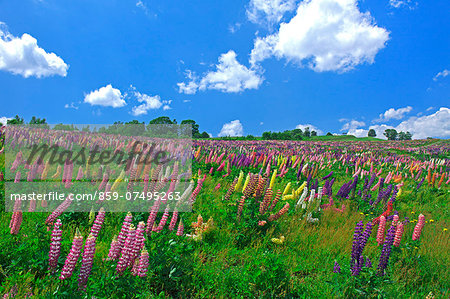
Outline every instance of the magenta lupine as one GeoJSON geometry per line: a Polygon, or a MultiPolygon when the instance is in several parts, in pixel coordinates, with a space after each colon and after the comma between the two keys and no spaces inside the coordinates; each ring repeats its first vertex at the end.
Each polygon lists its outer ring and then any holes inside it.
{"type": "Polygon", "coordinates": [[[56,219],[58,220],[55,222],[53,230],[51,236],[51,240],[49,254],[49,265],[48,270],[52,272],[56,269],[59,256],[60,256],[61,238],[62,232],[61,227],[62,223],[60,219],[56,219]]]}
{"type": "Polygon", "coordinates": [[[147,274],[149,263],[149,256],[148,252],[145,247],[142,249],[140,257],[139,256],[138,275],[140,277],[145,277],[147,274]]]}
{"type": "Polygon", "coordinates": [[[169,213],[169,206],[167,206],[160,221],[158,226],[157,227],[155,231],[160,232],[164,227],[168,219],[169,213]]]}
{"type": "Polygon", "coordinates": [[[64,280],[71,277],[73,273],[76,264],[80,255],[83,244],[83,238],[80,232],[77,227],[77,229],[73,240],[71,249],[67,257],[59,278],[60,280],[64,280]]]}
{"type": "Polygon", "coordinates": [[[182,221],[180,218],[180,220],[177,231],[176,235],[178,236],[182,236],[184,232],[184,226],[182,221]]]}
{"type": "Polygon", "coordinates": [[[160,200],[156,200],[153,205],[150,212],[147,222],[147,226],[146,231],[147,234],[151,234],[156,217],[159,210],[160,202],[160,200]]]}
{"type": "Polygon", "coordinates": [[[114,236],[111,242],[110,249],[108,255],[107,260],[116,260],[120,255],[120,244],[117,238],[117,236],[114,236]]]}
{"type": "Polygon", "coordinates": [[[169,226],[169,230],[172,231],[173,231],[176,225],[176,224],[178,217],[178,210],[175,208],[172,214],[172,216],[169,226]]]}
{"type": "Polygon", "coordinates": [[[386,220],[385,216],[381,216],[377,232],[377,241],[378,245],[381,245],[383,243],[385,227],[386,225],[386,220]]]}
{"type": "Polygon", "coordinates": [[[422,230],[425,223],[425,217],[422,213],[421,215],[420,213],[418,221],[414,229],[412,237],[412,240],[419,240],[421,233],[422,230]]]}
{"type": "Polygon", "coordinates": [[[12,173],[15,172],[18,167],[22,162],[22,157],[23,155],[21,151],[19,151],[16,155],[14,162],[13,162],[11,167],[10,170],[12,173]]]}
{"type": "Polygon", "coordinates": [[[91,234],[96,238],[97,238],[100,230],[104,221],[105,215],[105,211],[103,207],[101,208],[100,208],[99,212],[95,218],[93,226],[91,228],[90,234],[91,234]]]}
{"type": "Polygon", "coordinates": [[[136,229],[135,234],[134,243],[132,249],[132,254],[129,260],[128,266],[133,266],[135,261],[138,257],[139,253],[143,247],[144,245],[145,239],[144,235],[145,231],[145,224],[142,220],[138,225],[136,229]]]}
{"type": "Polygon", "coordinates": [[[21,178],[21,173],[22,172],[18,171],[15,176],[14,184],[15,183],[19,183],[21,178]]]}
{"type": "Polygon", "coordinates": [[[118,236],[118,247],[117,251],[114,251],[114,255],[111,258],[111,260],[115,260],[119,258],[121,252],[124,246],[132,220],[132,213],[128,212],[123,222],[121,230],[118,236]]]}
{"type": "Polygon", "coordinates": [[[290,206],[289,203],[286,203],[277,213],[273,214],[272,214],[268,217],[268,221],[274,221],[281,217],[284,214],[288,211],[290,206]]]}
{"type": "Polygon", "coordinates": [[[10,229],[10,234],[15,235],[17,235],[20,229],[21,224],[23,219],[22,211],[20,210],[13,212],[12,217],[10,224],[11,231],[10,229]]]}
{"type": "Polygon", "coordinates": [[[45,222],[47,226],[52,225],[52,223],[69,207],[73,200],[73,194],[69,194],[65,200],[49,215],[45,222]]]}
{"type": "Polygon", "coordinates": [[[76,178],[77,181],[81,180],[83,177],[83,171],[82,166],[79,166],[78,172],[76,178]]]}
{"type": "Polygon", "coordinates": [[[135,229],[134,225],[131,224],[129,228],[127,233],[127,237],[121,251],[121,255],[120,257],[116,268],[116,272],[118,275],[122,275],[126,269],[129,263],[129,262],[133,255],[133,246],[135,237],[135,233],[136,229],[135,229]]]}
{"type": "Polygon", "coordinates": [[[399,247],[404,230],[404,224],[401,222],[400,221],[397,225],[396,231],[395,234],[394,241],[393,245],[396,247],[399,247]]]}
{"type": "Polygon", "coordinates": [[[94,258],[96,243],[96,237],[92,234],[90,234],[87,239],[84,248],[84,252],[83,252],[81,268],[80,269],[80,273],[78,277],[78,284],[79,290],[80,290],[84,291],[86,288],[88,279],[91,272],[94,258]]]}

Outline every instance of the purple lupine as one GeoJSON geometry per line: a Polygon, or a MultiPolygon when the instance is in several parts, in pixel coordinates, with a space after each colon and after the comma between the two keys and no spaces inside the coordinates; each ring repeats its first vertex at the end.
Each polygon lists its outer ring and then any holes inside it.
{"type": "Polygon", "coordinates": [[[323,177],[322,176],[322,180],[326,180],[332,176],[333,175],[333,171],[332,170],[329,174],[323,177]]]}
{"type": "Polygon", "coordinates": [[[108,255],[107,260],[116,260],[120,255],[120,249],[121,251],[119,240],[118,242],[117,236],[114,236],[111,242],[110,249],[108,255]]]}
{"type": "Polygon", "coordinates": [[[122,275],[126,269],[130,260],[133,255],[133,245],[135,237],[135,229],[134,225],[131,224],[128,230],[127,238],[126,239],[123,248],[122,246],[121,255],[119,261],[116,268],[116,271],[118,275],[122,275]]]}
{"type": "Polygon", "coordinates": [[[92,234],[96,239],[98,236],[98,234],[104,221],[105,215],[105,211],[103,207],[101,208],[100,208],[99,212],[96,217],[93,225],[91,228],[90,234],[92,234]]]}
{"type": "Polygon", "coordinates": [[[129,228],[131,224],[132,219],[132,215],[129,211],[124,219],[121,230],[118,236],[118,248],[114,253],[114,255],[110,259],[115,260],[119,258],[120,254],[121,251],[125,243],[128,233],[129,228]]]}
{"type": "Polygon", "coordinates": [[[356,225],[354,230],[353,241],[351,256],[351,266],[352,266],[358,261],[359,255],[359,248],[361,237],[361,236],[363,229],[363,222],[361,219],[356,225]]]}
{"type": "Polygon", "coordinates": [[[397,227],[392,225],[389,229],[386,235],[384,243],[378,266],[378,275],[380,276],[384,275],[384,272],[387,266],[391,251],[391,248],[393,244],[395,235],[396,228],[397,227]]]}
{"type": "Polygon", "coordinates": [[[364,232],[360,235],[360,239],[358,251],[358,255],[362,255],[362,253],[370,236],[372,231],[373,225],[372,221],[370,221],[366,224],[364,232]]]}
{"type": "Polygon", "coordinates": [[[141,277],[145,277],[147,274],[149,263],[149,256],[148,252],[144,246],[141,252],[141,254],[139,258],[138,272],[138,276],[141,277]]]}
{"type": "Polygon", "coordinates": [[[366,260],[365,267],[370,268],[372,267],[372,265],[371,261],[367,256],[366,260]]]}
{"type": "Polygon", "coordinates": [[[51,240],[49,254],[49,265],[48,270],[52,272],[54,272],[57,266],[58,259],[60,255],[61,239],[62,231],[60,227],[61,227],[62,223],[60,219],[56,219],[58,220],[55,222],[53,230],[51,236],[51,240]]]}
{"type": "Polygon", "coordinates": [[[178,210],[175,208],[172,214],[172,216],[169,226],[169,230],[172,231],[173,231],[176,225],[176,224],[178,217],[178,210]]]}
{"type": "Polygon", "coordinates": [[[92,234],[90,234],[87,239],[85,245],[83,254],[82,259],[82,264],[80,269],[80,273],[78,277],[78,284],[79,290],[80,290],[84,291],[86,288],[88,279],[92,269],[93,261],[95,252],[96,242],[96,238],[97,237],[92,234]]]}
{"type": "Polygon", "coordinates": [[[69,207],[73,200],[73,194],[69,194],[65,200],[49,215],[45,222],[48,226],[52,224],[65,210],[69,207]]]}
{"type": "Polygon", "coordinates": [[[60,280],[64,280],[71,277],[73,273],[73,271],[80,255],[83,244],[83,238],[78,228],[77,229],[73,240],[71,249],[67,257],[59,278],[60,280]]]}
{"type": "Polygon", "coordinates": [[[341,271],[340,266],[337,262],[336,260],[334,265],[333,272],[336,273],[341,273],[341,271]]]}

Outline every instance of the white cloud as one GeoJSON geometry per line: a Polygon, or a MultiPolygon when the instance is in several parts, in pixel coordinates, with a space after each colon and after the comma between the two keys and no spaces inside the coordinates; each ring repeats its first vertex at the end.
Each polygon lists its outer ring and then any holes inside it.
{"type": "MultiPolygon", "coordinates": [[[[384,124],[370,126],[369,129],[373,129],[376,131],[377,138],[387,139],[383,134],[386,129],[394,129],[398,132],[402,131],[411,133],[413,139],[423,139],[428,137],[449,138],[450,136],[450,109],[442,106],[438,111],[432,114],[419,117],[411,117],[396,126],[392,126],[384,124]]],[[[358,137],[367,137],[368,129],[360,129],[354,128],[348,131],[347,135],[354,135],[358,137]]]]}
{"type": "Polygon", "coordinates": [[[184,98],[183,103],[187,103],[192,101],[191,100],[185,99],[184,98]]]}
{"type": "Polygon", "coordinates": [[[408,113],[412,111],[412,107],[410,106],[408,106],[406,107],[401,108],[397,109],[391,108],[387,110],[383,113],[379,115],[379,119],[376,119],[375,122],[389,121],[390,120],[395,119],[399,120],[403,118],[408,113]]]}
{"type": "Polygon", "coordinates": [[[264,123],[265,122],[260,122],[260,125],[263,125],[264,123]]]}
{"type": "Polygon", "coordinates": [[[84,103],[88,103],[92,105],[96,105],[100,106],[117,108],[125,106],[126,104],[124,97],[119,89],[113,88],[110,84],[97,90],[93,91],[86,95],[85,94],[84,103]]]}
{"type": "Polygon", "coordinates": [[[229,26],[228,28],[229,32],[233,34],[239,30],[242,24],[240,23],[236,23],[234,24],[229,26]]]}
{"type": "MultiPolygon", "coordinates": [[[[159,95],[151,96],[134,91],[134,96],[137,98],[138,102],[144,103],[142,104],[137,106],[133,106],[131,114],[135,116],[146,115],[148,112],[148,110],[157,109],[161,108],[163,105],[163,101],[161,101],[161,99],[159,95]]],[[[164,105],[170,108],[167,109],[171,109],[168,105],[164,105]]]]}
{"type": "Polygon", "coordinates": [[[65,104],[64,108],[69,109],[73,109],[78,110],[79,107],[74,104],[76,103],[72,102],[69,104],[65,104]]]}
{"type": "Polygon", "coordinates": [[[306,127],[309,127],[310,132],[312,131],[316,131],[318,135],[323,135],[323,131],[319,129],[315,126],[311,124],[300,124],[296,126],[296,129],[302,129],[300,130],[304,131],[306,127]]]}
{"type": "Polygon", "coordinates": [[[4,117],[0,117],[0,123],[3,123],[1,124],[6,125],[8,120],[12,119],[14,118],[4,117]]]}
{"type": "Polygon", "coordinates": [[[254,23],[261,24],[266,24],[270,27],[275,24],[279,23],[285,13],[292,11],[296,8],[296,0],[250,0],[249,6],[246,12],[249,20],[254,23]]]}
{"type": "Polygon", "coordinates": [[[428,107],[426,110],[427,112],[432,110],[435,108],[432,106],[428,107]]]}
{"type": "Polygon", "coordinates": [[[412,9],[414,9],[419,4],[416,2],[411,1],[413,0],[389,0],[389,3],[391,7],[397,8],[406,7],[412,9]]]}
{"type": "Polygon", "coordinates": [[[440,77],[444,78],[448,76],[450,73],[450,71],[446,69],[444,69],[444,70],[436,74],[436,76],[432,79],[435,81],[437,81],[439,78],[440,77]]]}
{"type": "Polygon", "coordinates": [[[354,130],[358,128],[362,127],[366,125],[363,121],[352,120],[346,123],[345,123],[341,129],[341,131],[350,130],[354,130]]]}
{"type": "Polygon", "coordinates": [[[226,53],[219,56],[219,64],[216,65],[216,71],[209,71],[200,79],[192,72],[188,70],[186,77],[191,80],[188,84],[184,83],[177,83],[180,93],[194,94],[199,90],[203,91],[207,89],[212,90],[218,90],[222,92],[233,93],[240,92],[247,89],[257,89],[263,81],[263,78],[258,74],[257,69],[249,68],[239,63],[236,59],[236,54],[232,49],[226,53]]]}
{"type": "Polygon", "coordinates": [[[68,65],[59,57],[54,53],[48,53],[37,45],[37,40],[30,35],[25,33],[20,37],[15,37],[8,32],[4,23],[0,22],[0,70],[7,71],[17,75],[20,75],[26,78],[33,76],[38,78],[56,75],[65,77],[67,75],[68,65]]]}
{"type": "Polygon", "coordinates": [[[225,123],[222,128],[218,136],[220,137],[229,136],[233,137],[238,136],[243,136],[243,127],[239,120],[235,120],[228,123],[225,123]]]}
{"type": "Polygon", "coordinates": [[[287,23],[281,23],[278,33],[262,38],[258,37],[255,41],[255,46],[251,53],[250,60],[253,64],[275,55],[278,59],[284,58],[302,66],[306,66],[318,72],[325,71],[337,71],[342,72],[347,71],[362,63],[373,63],[376,54],[382,49],[389,38],[389,32],[385,29],[377,26],[369,12],[360,13],[356,0],[305,0],[300,4],[294,17],[287,23]]]}
{"type": "Polygon", "coordinates": [[[136,2],[136,7],[140,8],[145,12],[143,13],[148,14],[149,11],[148,10],[147,6],[140,0],[136,2]]]}

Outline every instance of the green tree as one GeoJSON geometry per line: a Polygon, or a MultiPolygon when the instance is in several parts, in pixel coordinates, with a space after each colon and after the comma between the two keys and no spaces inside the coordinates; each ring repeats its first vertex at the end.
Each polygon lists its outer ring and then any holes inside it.
{"type": "Polygon", "coordinates": [[[181,123],[181,125],[191,125],[192,127],[192,137],[195,138],[202,138],[200,133],[199,130],[199,125],[193,120],[189,119],[187,120],[183,120],[181,123]]]}
{"type": "Polygon", "coordinates": [[[317,136],[317,132],[313,130],[312,132],[311,130],[311,136],[317,136]]]}
{"type": "Polygon", "coordinates": [[[24,124],[24,119],[19,117],[20,116],[16,115],[15,118],[8,120],[7,119],[7,124],[16,125],[20,125],[24,124]]]}
{"type": "Polygon", "coordinates": [[[333,134],[331,132],[327,132],[326,136],[333,136],[333,134]]]}
{"type": "Polygon", "coordinates": [[[376,133],[374,129],[370,129],[368,132],[368,137],[376,137],[376,133]]]}
{"type": "Polygon", "coordinates": [[[389,140],[397,140],[398,134],[396,130],[394,129],[386,129],[384,133],[382,134],[389,140]]]}
{"type": "Polygon", "coordinates": [[[306,137],[310,137],[311,135],[309,127],[306,127],[304,130],[304,134],[302,134],[306,137]]]}

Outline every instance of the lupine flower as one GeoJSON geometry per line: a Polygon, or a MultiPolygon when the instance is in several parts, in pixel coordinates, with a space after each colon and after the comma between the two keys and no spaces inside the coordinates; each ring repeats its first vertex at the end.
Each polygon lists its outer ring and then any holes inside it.
{"type": "Polygon", "coordinates": [[[383,215],[382,217],[381,215],[380,220],[377,233],[377,241],[378,245],[381,245],[383,242],[384,234],[386,223],[386,219],[383,215]]]}
{"type": "Polygon", "coordinates": [[[17,235],[20,229],[21,224],[23,219],[22,211],[20,210],[13,212],[10,224],[11,231],[10,229],[10,234],[15,235],[17,235]]]}
{"type": "Polygon", "coordinates": [[[114,236],[111,243],[110,248],[108,255],[107,260],[114,260],[118,258],[120,254],[120,244],[117,238],[117,236],[114,236]]]}
{"type": "Polygon", "coordinates": [[[169,213],[169,206],[167,206],[164,212],[159,224],[155,230],[155,231],[160,232],[164,227],[168,219],[169,213]]]}
{"type": "Polygon", "coordinates": [[[73,194],[69,194],[65,200],[49,215],[45,222],[48,226],[52,224],[65,210],[69,207],[73,200],[73,194]]]}
{"type": "Polygon", "coordinates": [[[119,245],[118,252],[116,251],[113,253],[116,254],[110,258],[113,260],[115,260],[119,258],[120,252],[121,252],[128,234],[128,231],[131,224],[132,218],[132,214],[129,212],[128,212],[123,222],[121,230],[118,236],[118,241],[119,245]]]}
{"type": "Polygon", "coordinates": [[[59,278],[60,280],[64,280],[71,277],[73,273],[73,271],[77,262],[83,245],[83,238],[80,232],[77,227],[74,239],[73,240],[71,249],[67,257],[59,278]]]}
{"type": "Polygon", "coordinates": [[[135,237],[135,228],[133,224],[131,224],[128,230],[126,239],[124,244],[122,248],[121,255],[118,262],[116,269],[116,273],[119,275],[122,275],[126,269],[129,263],[129,262],[133,255],[133,245],[135,237]]]}
{"type": "Polygon", "coordinates": [[[388,230],[384,243],[378,266],[378,275],[382,276],[383,274],[384,276],[384,270],[386,269],[390,255],[392,245],[394,241],[396,227],[395,226],[391,226],[388,230]]]}
{"type": "Polygon", "coordinates": [[[420,214],[418,220],[418,221],[414,229],[412,237],[412,240],[419,240],[421,233],[422,230],[425,223],[425,216],[422,214],[420,214]]]}
{"type": "Polygon", "coordinates": [[[62,231],[60,227],[61,227],[62,223],[60,219],[56,219],[58,220],[55,222],[53,230],[51,236],[51,240],[49,254],[49,265],[48,270],[53,272],[56,269],[59,256],[60,256],[61,239],[62,231]]]}
{"type": "Polygon", "coordinates": [[[145,228],[145,224],[142,220],[138,225],[136,229],[132,253],[132,255],[129,261],[129,266],[133,265],[135,260],[138,256],[144,245],[145,240],[144,236],[145,228]]]}
{"type": "Polygon", "coordinates": [[[270,202],[272,198],[273,193],[271,188],[268,188],[266,191],[263,201],[262,200],[260,204],[259,211],[260,215],[263,215],[266,211],[269,206],[270,202]]]}
{"type": "Polygon", "coordinates": [[[176,235],[178,236],[182,236],[184,231],[184,226],[182,220],[180,219],[176,235]]]}
{"type": "Polygon", "coordinates": [[[398,247],[400,244],[401,240],[404,230],[404,224],[401,222],[400,221],[397,225],[396,231],[395,234],[393,246],[398,247]]]}
{"type": "Polygon", "coordinates": [[[359,248],[361,239],[361,235],[363,230],[363,222],[361,219],[356,225],[354,230],[353,239],[352,249],[351,256],[351,260],[350,265],[352,269],[353,269],[356,264],[358,263],[359,259],[359,248]]]}
{"type": "Polygon", "coordinates": [[[370,260],[367,256],[365,265],[367,268],[371,268],[372,266],[371,260],[370,260]]]}
{"type": "Polygon", "coordinates": [[[138,272],[138,276],[141,277],[145,277],[147,274],[149,263],[149,256],[148,252],[144,246],[141,252],[141,254],[139,258],[138,272]]]}
{"type": "Polygon", "coordinates": [[[82,258],[82,262],[78,279],[78,284],[79,290],[85,291],[87,285],[87,281],[90,275],[92,268],[95,251],[96,243],[96,238],[97,237],[92,234],[90,234],[87,239],[84,248],[84,250],[82,258]]]}
{"type": "Polygon", "coordinates": [[[236,184],[237,186],[238,180],[240,178],[235,178],[227,191],[224,197],[225,200],[229,200],[232,194],[235,190],[236,184]]]}
{"type": "MultiPolygon", "coordinates": [[[[281,197],[282,193],[281,194],[281,190],[278,189],[274,199],[273,200],[270,206],[269,210],[272,211],[281,197]]],[[[306,190],[307,190],[307,188],[303,189],[306,190]]]]}
{"type": "Polygon", "coordinates": [[[341,273],[341,271],[340,266],[337,262],[336,260],[334,265],[333,272],[336,273],[341,273]]]}
{"type": "Polygon", "coordinates": [[[396,226],[399,219],[399,217],[396,213],[393,217],[392,224],[393,225],[395,226],[395,224],[396,226]]]}
{"type": "Polygon", "coordinates": [[[286,203],[276,214],[272,214],[268,217],[268,221],[274,221],[281,217],[284,214],[288,211],[290,206],[289,203],[286,203]]]}
{"type": "Polygon", "coordinates": [[[240,199],[238,204],[237,217],[237,218],[239,222],[242,213],[246,197],[245,195],[242,195],[240,199]]]}
{"type": "Polygon", "coordinates": [[[155,222],[156,217],[159,210],[160,202],[160,200],[156,200],[153,205],[150,212],[147,222],[147,227],[146,232],[147,234],[151,234],[153,226],[155,222]]]}
{"type": "Polygon", "coordinates": [[[104,221],[105,215],[105,211],[103,207],[101,208],[100,208],[99,212],[96,217],[93,225],[91,228],[90,234],[92,234],[96,239],[98,236],[98,234],[104,221]]]}
{"type": "Polygon", "coordinates": [[[178,210],[175,208],[172,214],[172,216],[169,226],[169,230],[172,231],[173,231],[176,225],[176,224],[178,217],[178,210]]]}

